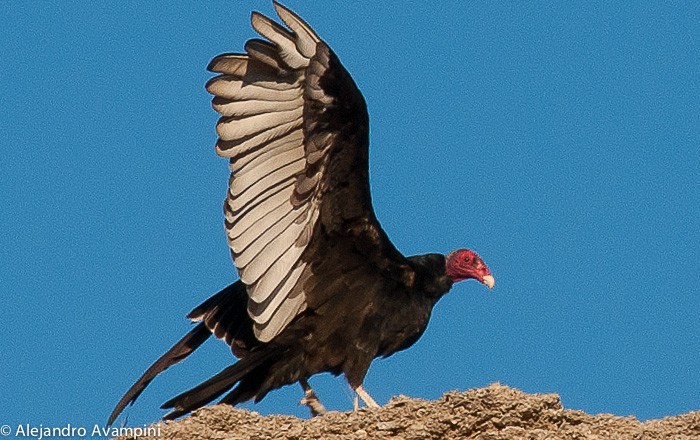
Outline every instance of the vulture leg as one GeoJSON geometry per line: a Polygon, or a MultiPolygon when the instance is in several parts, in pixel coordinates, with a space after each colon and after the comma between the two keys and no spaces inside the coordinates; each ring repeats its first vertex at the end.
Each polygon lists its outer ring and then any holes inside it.
{"type": "Polygon", "coordinates": [[[306,379],[300,379],[299,383],[304,391],[304,396],[299,403],[308,406],[311,412],[312,417],[318,416],[326,413],[326,409],[322,404],[306,379]]]}
{"type": "Polygon", "coordinates": [[[357,396],[364,402],[367,407],[372,408],[378,408],[380,407],[376,402],[367,392],[362,385],[360,385],[354,389],[356,396],[354,400],[354,406],[356,411],[359,406],[357,396]]]}

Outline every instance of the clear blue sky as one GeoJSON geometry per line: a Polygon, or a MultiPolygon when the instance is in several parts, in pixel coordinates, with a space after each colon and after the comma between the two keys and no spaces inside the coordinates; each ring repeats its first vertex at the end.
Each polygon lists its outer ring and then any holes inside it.
{"type": "MultiPolygon", "coordinates": [[[[371,177],[376,213],[390,237],[403,253],[447,252],[463,245],[478,250],[498,280],[492,293],[474,281],[459,284],[437,306],[426,334],[412,349],[372,365],[365,386],[381,404],[397,393],[433,399],[450,390],[480,387],[496,381],[531,392],[559,393],[568,408],[652,418],[700,409],[700,9],[699,4],[530,2],[520,5],[485,2],[303,2],[287,1],[333,48],[365,94],[371,117],[371,177]]],[[[245,40],[255,35],[248,22],[252,8],[273,15],[269,1],[229,1],[178,5],[162,2],[103,5],[93,2],[0,2],[0,143],[0,273],[2,324],[0,335],[0,423],[102,424],[119,398],[144,369],[189,328],[185,313],[235,278],[223,230],[222,208],[228,164],[214,154],[216,117],[204,88],[207,61],[221,52],[240,51],[245,40]]],[[[161,403],[225,367],[232,359],[224,344],[211,339],[201,351],[155,380],[128,414],[132,426],[159,419],[161,403]]],[[[311,380],[322,400],[333,409],[350,410],[353,401],[344,379],[324,375],[311,380]]],[[[305,415],[298,386],[271,393],[255,410],[305,415]]]]}

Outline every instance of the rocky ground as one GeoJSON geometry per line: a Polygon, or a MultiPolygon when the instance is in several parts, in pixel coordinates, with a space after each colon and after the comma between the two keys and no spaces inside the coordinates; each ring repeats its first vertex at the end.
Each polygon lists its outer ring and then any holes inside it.
{"type": "Polygon", "coordinates": [[[257,413],[221,405],[208,406],[197,411],[191,416],[175,422],[160,423],[160,436],[138,438],[167,439],[284,439],[289,440],[312,439],[469,439],[492,440],[523,439],[606,439],[652,440],[659,439],[700,439],[700,411],[642,423],[632,417],[622,417],[608,414],[590,415],[580,411],[564,409],[557,394],[528,394],[496,383],[488,387],[464,392],[448,392],[438,401],[428,401],[400,396],[393,399],[384,407],[343,413],[335,412],[307,420],[289,416],[262,416],[257,413]]]}

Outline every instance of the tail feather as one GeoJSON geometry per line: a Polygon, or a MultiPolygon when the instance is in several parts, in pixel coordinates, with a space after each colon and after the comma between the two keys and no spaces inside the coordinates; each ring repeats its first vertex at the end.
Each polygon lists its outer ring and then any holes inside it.
{"type": "Polygon", "coordinates": [[[204,323],[200,323],[193,329],[189,332],[154,363],[145,372],[131,387],[123,396],[119,401],[108,419],[107,426],[111,426],[118,416],[128,405],[133,404],[142,392],[155,377],[172,365],[181,361],[194,351],[211,336],[211,333],[204,323]]]}
{"type": "Polygon", "coordinates": [[[239,381],[238,385],[218,402],[235,406],[245,401],[254,400],[256,404],[269,392],[270,388],[265,386],[265,379],[274,363],[267,362],[249,373],[239,381]]]}
{"type": "Polygon", "coordinates": [[[246,312],[246,304],[247,296],[244,284],[240,280],[223,289],[205,301],[188,314],[188,318],[201,322],[188,333],[155,362],[148,369],[131,387],[119,401],[108,419],[107,426],[111,426],[122,411],[129,405],[133,404],[143,391],[156,376],[171,366],[181,361],[192,353],[213,334],[217,337],[225,340],[227,344],[231,346],[235,354],[244,354],[258,342],[254,337],[252,331],[253,324],[246,312]]]}
{"type": "MultiPolygon", "coordinates": [[[[237,383],[246,379],[247,375],[254,374],[256,369],[277,355],[277,351],[270,346],[262,350],[253,352],[234,364],[226,368],[214,376],[195,387],[169,400],[162,405],[161,409],[174,409],[169,413],[165,415],[164,419],[171,420],[186,414],[211,402],[229,390],[237,383]]],[[[246,390],[245,401],[255,396],[254,390],[246,390]]]]}

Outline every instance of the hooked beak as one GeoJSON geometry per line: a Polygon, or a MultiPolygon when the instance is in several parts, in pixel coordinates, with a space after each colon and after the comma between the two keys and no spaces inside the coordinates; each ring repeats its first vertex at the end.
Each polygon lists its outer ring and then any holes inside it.
{"type": "Polygon", "coordinates": [[[493,288],[495,284],[495,280],[493,276],[491,275],[487,275],[482,278],[481,282],[485,285],[490,289],[492,289],[493,288]]]}

